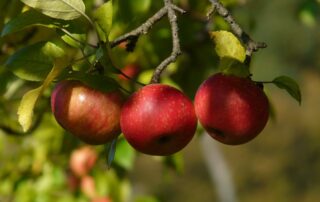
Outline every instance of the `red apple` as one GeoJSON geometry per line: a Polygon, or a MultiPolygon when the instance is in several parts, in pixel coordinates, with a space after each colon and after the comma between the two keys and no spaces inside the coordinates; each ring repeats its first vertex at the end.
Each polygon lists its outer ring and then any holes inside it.
{"type": "Polygon", "coordinates": [[[73,151],[71,155],[69,165],[72,172],[77,176],[83,176],[88,174],[95,164],[97,159],[97,155],[96,151],[92,148],[88,146],[84,146],[73,151]]]}
{"type": "Polygon", "coordinates": [[[95,182],[93,177],[89,176],[85,176],[81,178],[81,186],[80,186],[82,193],[83,193],[88,197],[91,199],[96,197],[97,196],[95,182]]]}
{"type": "Polygon", "coordinates": [[[180,91],[170,86],[162,84],[152,84],[145,86],[131,96],[124,105],[121,114],[120,123],[123,134],[129,143],[137,150],[143,153],[153,155],[169,155],[179,151],[189,143],[195,133],[197,122],[192,102],[180,91]]]}
{"type": "Polygon", "coordinates": [[[57,121],[61,126],[86,143],[96,145],[105,143],[111,140],[120,134],[120,124],[119,124],[121,108],[123,101],[121,93],[118,91],[106,92],[101,92],[86,85],[79,81],[73,80],[65,80],[56,85],[51,97],[51,105],[52,111],[57,121]]]}
{"type": "MultiPolygon", "coordinates": [[[[140,67],[136,64],[129,64],[127,65],[123,68],[121,70],[124,74],[130,78],[134,79],[135,78],[136,78],[140,71],[140,67]]],[[[128,79],[128,78],[121,74],[119,75],[119,79],[127,81],[128,79]]]]}
{"type": "Polygon", "coordinates": [[[75,192],[78,188],[80,184],[80,179],[72,173],[68,173],[67,176],[67,182],[68,188],[71,190],[69,191],[75,192]]]}
{"type": "Polygon", "coordinates": [[[106,197],[97,197],[99,198],[95,198],[90,201],[92,202],[112,202],[112,200],[110,198],[106,197]]]}
{"type": "Polygon", "coordinates": [[[225,144],[236,145],[245,143],[256,137],[263,129],[268,121],[269,113],[269,105],[268,100],[262,89],[255,84],[250,78],[242,78],[234,76],[228,76],[220,73],[212,76],[202,83],[197,92],[195,98],[195,111],[200,122],[210,135],[215,139],[225,144]]]}

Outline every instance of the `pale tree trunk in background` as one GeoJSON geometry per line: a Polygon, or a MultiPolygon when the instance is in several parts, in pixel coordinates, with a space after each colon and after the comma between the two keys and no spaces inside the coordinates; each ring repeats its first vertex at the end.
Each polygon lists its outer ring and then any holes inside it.
{"type": "Polygon", "coordinates": [[[203,155],[203,156],[209,172],[213,186],[217,193],[219,202],[237,202],[237,200],[234,185],[232,178],[231,173],[218,144],[207,134],[205,133],[201,135],[200,141],[203,155]]]}

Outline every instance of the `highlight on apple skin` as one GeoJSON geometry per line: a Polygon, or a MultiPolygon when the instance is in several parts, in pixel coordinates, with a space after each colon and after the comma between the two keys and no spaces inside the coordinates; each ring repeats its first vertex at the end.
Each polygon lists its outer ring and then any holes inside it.
{"type": "Polygon", "coordinates": [[[57,84],[51,96],[51,105],[52,111],[58,123],[65,129],[84,142],[90,144],[95,145],[104,144],[118,136],[121,132],[120,127],[120,116],[121,110],[124,100],[120,91],[105,92],[101,92],[88,86],[81,82],[76,80],[66,80],[57,84]]]}
{"type": "Polygon", "coordinates": [[[269,118],[269,104],[267,96],[259,86],[249,78],[244,78],[218,73],[205,80],[197,90],[194,103],[196,114],[201,124],[210,135],[219,142],[230,145],[236,145],[245,143],[256,137],[264,128],[269,118]]]}
{"type": "Polygon", "coordinates": [[[197,120],[191,100],[185,96],[182,92],[170,86],[163,84],[152,84],[145,86],[133,94],[129,98],[124,105],[122,109],[120,121],[121,128],[125,138],[135,149],[143,153],[153,155],[170,155],[179,151],[185,147],[191,140],[195,133],[197,124],[197,120]]]}

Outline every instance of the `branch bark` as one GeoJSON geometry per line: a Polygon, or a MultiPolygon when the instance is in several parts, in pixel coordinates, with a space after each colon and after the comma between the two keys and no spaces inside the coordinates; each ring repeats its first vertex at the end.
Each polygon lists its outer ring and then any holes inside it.
{"type": "Polygon", "coordinates": [[[115,39],[114,41],[110,42],[110,47],[114,47],[118,45],[122,42],[129,40],[136,40],[139,36],[143,34],[147,34],[154,24],[160,20],[167,14],[170,24],[172,35],[172,41],[173,47],[170,56],[165,59],[156,67],[152,77],[150,83],[158,83],[160,79],[161,74],[166,68],[170,63],[174,62],[181,53],[180,40],[178,34],[178,30],[177,17],[176,12],[185,13],[185,11],[173,4],[172,0],[164,0],[164,6],[155,14],[151,17],[144,23],[140,26],[133,30],[115,39]]]}
{"type": "Polygon", "coordinates": [[[224,18],[226,22],[230,25],[231,30],[241,41],[246,47],[246,54],[249,59],[252,56],[253,52],[257,51],[262,48],[266,48],[267,47],[266,43],[262,42],[257,42],[252,39],[241,27],[235,20],[229,11],[221,4],[219,0],[209,0],[212,4],[214,12],[215,11],[222,17],[224,18]]]}
{"type": "Polygon", "coordinates": [[[137,38],[142,34],[147,34],[150,29],[151,29],[153,24],[154,24],[163,18],[167,13],[168,12],[166,7],[163,7],[155,14],[151,17],[145,22],[141,25],[135,29],[115,39],[114,41],[110,42],[111,47],[114,47],[118,45],[122,42],[129,40],[133,38],[137,38]]]}
{"type": "Polygon", "coordinates": [[[180,41],[178,33],[179,28],[178,30],[177,18],[175,10],[177,10],[184,13],[185,12],[181,9],[175,6],[172,2],[172,0],[164,0],[165,6],[168,12],[167,13],[171,28],[172,36],[172,51],[169,57],[168,57],[159,64],[156,68],[154,72],[151,80],[150,83],[157,83],[159,82],[161,73],[165,70],[168,65],[173,62],[176,61],[177,57],[181,54],[180,41]]]}

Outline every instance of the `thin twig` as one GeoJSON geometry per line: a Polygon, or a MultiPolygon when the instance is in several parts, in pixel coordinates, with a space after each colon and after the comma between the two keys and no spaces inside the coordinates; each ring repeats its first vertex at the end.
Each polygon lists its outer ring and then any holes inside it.
{"type": "Polygon", "coordinates": [[[153,24],[154,24],[162,18],[167,12],[167,8],[165,7],[163,7],[155,14],[151,17],[144,23],[135,29],[115,39],[114,41],[110,42],[110,46],[113,47],[117,46],[118,45],[122,42],[126,41],[132,38],[138,37],[142,34],[147,34],[148,32],[151,28],[153,24]]]}
{"type": "Polygon", "coordinates": [[[251,57],[253,52],[257,51],[262,48],[266,48],[268,46],[263,42],[257,42],[255,41],[245,32],[243,30],[240,26],[235,20],[229,11],[221,4],[219,0],[208,0],[211,2],[214,9],[220,16],[224,18],[226,22],[230,25],[231,30],[241,41],[246,47],[246,54],[249,59],[251,57]]]}
{"type": "Polygon", "coordinates": [[[138,38],[141,34],[147,34],[154,24],[163,18],[167,14],[170,24],[172,35],[172,41],[173,45],[172,50],[170,56],[163,60],[156,68],[151,79],[150,83],[159,83],[161,73],[165,70],[168,65],[176,60],[179,55],[181,54],[180,41],[178,34],[178,28],[176,12],[185,13],[185,11],[172,3],[172,0],[164,0],[164,6],[155,14],[151,17],[144,23],[140,26],[133,30],[117,38],[110,43],[111,48],[116,46],[125,41],[138,38]]]}
{"type": "Polygon", "coordinates": [[[82,46],[85,47],[87,45],[93,48],[97,48],[98,47],[94,45],[89,43],[84,42],[76,38],[71,34],[73,33],[71,33],[67,30],[63,28],[61,28],[59,29],[72,39],[78,43],[82,46]]]}
{"type": "Polygon", "coordinates": [[[166,8],[168,12],[167,13],[171,28],[172,36],[172,45],[173,43],[172,51],[169,57],[168,57],[159,64],[156,68],[154,72],[151,80],[150,83],[157,83],[159,82],[161,73],[166,69],[169,64],[175,61],[176,61],[177,57],[181,54],[180,41],[178,33],[178,26],[177,21],[176,10],[181,11],[183,10],[181,8],[177,9],[177,8],[172,2],[172,0],[164,0],[165,8],[166,8]]]}
{"type": "Polygon", "coordinates": [[[120,75],[121,75],[130,81],[135,83],[141,86],[145,86],[146,84],[143,83],[138,81],[139,80],[134,79],[126,74],[122,71],[120,71],[122,70],[116,67],[113,67],[117,70],[115,71],[118,71],[120,75]]]}

